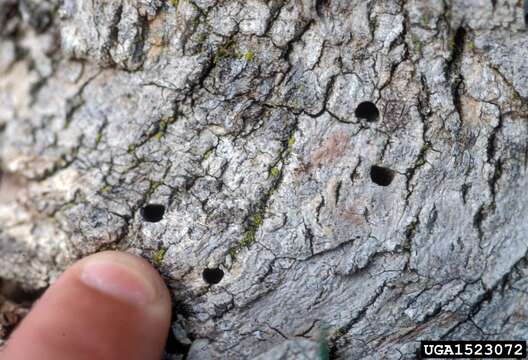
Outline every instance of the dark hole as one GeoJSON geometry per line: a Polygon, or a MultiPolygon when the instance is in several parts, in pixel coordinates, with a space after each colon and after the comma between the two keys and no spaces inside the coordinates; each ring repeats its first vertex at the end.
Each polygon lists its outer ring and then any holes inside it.
{"type": "Polygon", "coordinates": [[[147,205],[141,209],[141,214],[144,220],[150,222],[157,222],[161,221],[165,212],[165,208],[163,205],[155,204],[151,204],[147,205]]]}
{"type": "Polygon", "coordinates": [[[176,339],[176,338],[173,333],[172,328],[169,332],[167,339],[165,350],[168,354],[184,354],[184,355],[188,354],[188,353],[190,349],[190,345],[182,343],[176,339]]]}
{"type": "Polygon", "coordinates": [[[46,288],[40,289],[33,289],[29,290],[22,287],[20,284],[10,280],[0,279],[0,295],[13,302],[19,304],[30,304],[36,301],[44,292],[46,288]]]}
{"type": "Polygon", "coordinates": [[[363,102],[359,104],[355,111],[355,114],[357,118],[364,119],[368,121],[369,122],[374,122],[378,120],[380,114],[378,109],[374,103],[370,102],[366,101],[368,102],[363,102]]]}
{"type": "MultiPolygon", "coordinates": [[[[184,356],[180,358],[183,358],[184,360],[189,352],[192,340],[188,335],[184,329],[183,337],[178,338],[175,334],[175,329],[171,325],[167,338],[165,349],[165,351],[169,356],[179,354],[184,356]]],[[[176,320],[175,313],[176,315],[176,309],[173,309],[173,315],[171,319],[171,323],[174,324],[176,320]]],[[[182,335],[181,332],[180,330],[180,335],[182,335]]]]}
{"type": "Polygon", "coordinates": [[[396,173],[393,170],[386,168],[378,166],[372,166],[370,172],[371,180],[378,185],[383,186],[389,186],[392,182],[396,173]]]}
{"type": "Polygon", "coordinates": [[[219,283],[222,279],[224,275],[224,273],[222,269],[216,268],[212,269],[206,268],[203,272],[203,279],[209,284],[215,284],[219,283]]]}

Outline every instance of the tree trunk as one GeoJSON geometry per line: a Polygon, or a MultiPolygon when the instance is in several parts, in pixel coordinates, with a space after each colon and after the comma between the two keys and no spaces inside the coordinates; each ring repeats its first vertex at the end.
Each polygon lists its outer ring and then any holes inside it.
{"type": "Polygon", "coordinates": [[[33,291],[43,289],[77,258],[106,249],[119,249],[142,255],[156,265],[173,291],[175,316],[168,350],[176,360],[188,352],[188,359],[297,358],[414,358],[420,339],[526,339],[528,332],[528,242],[528,179],[528,39],[521,0],[171,0],[4,0],[0,4],[0,154],[2,177],[0,192],[0,277],[33,291]]]}

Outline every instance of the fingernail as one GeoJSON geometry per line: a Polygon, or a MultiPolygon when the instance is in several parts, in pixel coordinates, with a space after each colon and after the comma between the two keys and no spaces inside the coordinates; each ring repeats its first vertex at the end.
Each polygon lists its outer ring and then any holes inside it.
{"type": "Polygon", "coordinates": [[[84,284],[98,291],[118,299],[122,301],[136,305],[144,306],[154,301],[156,297],[156,290],[152,282],[138,271],[131,268],[126,264],[109,261],[109,258],[104,260],[99,260],[89,261],[83,266],[80,278],[84,284]]]}

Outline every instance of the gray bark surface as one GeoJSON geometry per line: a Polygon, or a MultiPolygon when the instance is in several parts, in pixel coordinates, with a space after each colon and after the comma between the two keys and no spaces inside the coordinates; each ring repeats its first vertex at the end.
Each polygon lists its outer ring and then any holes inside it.
{"type": "Polygon", "coordinates": [[[528,334],[528,195],[528,39],[522,2],[515,0],[267,0],[93,0],[5,0],[0,3],[0,277],[34,290],[45,288],[74,260],[104,249],[123,249],[146,257],[160,270],[173,293],[176,313],[173,329],[177,349],[171,358],[206,359],[321,359],[413,359],[420,339],[526,339],[528,334]],[[143,208],[149,204],[161,204],[166,208],[161,222],[145,221],[143,208]],[[380,117],[367,119],[355,115],[359,104],[366,101],[376,104],[380,117]],[[209,285],[202,276],[205,268],[220,268],[225,274],[218,284],[209,285]]]}

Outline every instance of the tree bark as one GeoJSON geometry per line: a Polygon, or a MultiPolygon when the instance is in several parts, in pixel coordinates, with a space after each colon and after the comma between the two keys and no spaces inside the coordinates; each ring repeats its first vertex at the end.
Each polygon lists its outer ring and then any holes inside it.
{"type": "Polygon", "coordinates": [[[120,249],[142,255],[156,265],[172,290],[176,312],[168,357],[193,359],[292,358],[415,358],[420,339],[526,339],[528,332],[527,194],[528,134],[528,39],[522,2],[515,0],[193,0],[63,0],[5,0],[0,3],[0,276],[33,291],[43,289],[77,258],[106,249],[120,249]]]}

